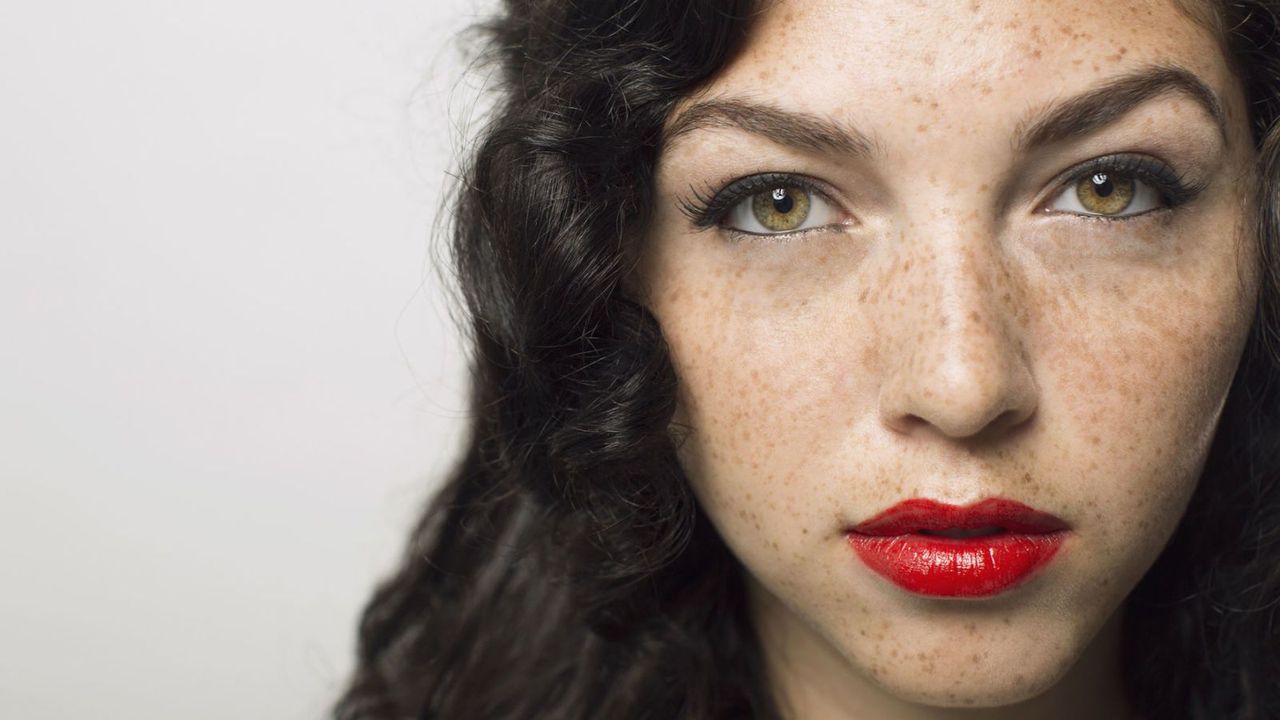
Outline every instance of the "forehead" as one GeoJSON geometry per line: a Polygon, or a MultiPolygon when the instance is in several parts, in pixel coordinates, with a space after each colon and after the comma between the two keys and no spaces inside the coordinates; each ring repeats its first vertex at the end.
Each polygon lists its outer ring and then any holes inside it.
{"type": "Polygon", "coordinates": [[[1085,3],[1053,0],[966,0],[955,2],[884,0],[777,0],[766,3],[753,23],[742,51],[709,83],[679,105],[675,113],[707,95],[747,97],[826,117],[856,119],[859,125],[881,131],[905,130],[901,115],[916,108],[909,127],[916,128],[930,116],[945,118],[1019,115],[1126,70],[1153,63],[1174,63],[1193,72],[1222,95],[1232,80],[1213,33],[1206,25],[1205,5],[1193,5],[1191,0],[1121,0],[1085,3]]]}

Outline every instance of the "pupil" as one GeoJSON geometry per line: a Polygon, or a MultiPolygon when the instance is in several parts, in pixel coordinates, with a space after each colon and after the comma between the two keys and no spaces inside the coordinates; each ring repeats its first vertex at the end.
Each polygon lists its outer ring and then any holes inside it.
{"type": "Polygon", "coordinates": [[[794,201],[784,188],[777,188],[772,191],[773,208],[780,214],[787,214],[794,208],[794,201]]]}
{"type": "Polygon", "coordinates": [[[1094,175],[1092,179],[1095,194],[1101,197],[1107,197],[1114,191],[1114,187],[1106,174],[1099,173],[1094,175]]]}

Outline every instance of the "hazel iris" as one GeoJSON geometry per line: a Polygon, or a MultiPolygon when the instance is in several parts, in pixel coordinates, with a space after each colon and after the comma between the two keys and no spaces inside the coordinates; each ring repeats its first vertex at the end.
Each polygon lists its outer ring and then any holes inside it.
{"type": "Polygon", "coordinates": [[[810,199],[808,191],[800,188],[781,186],[768,191],[755,194],[752,198],[751,206],[754,217],[763,226],[772,232],[783,232],[793,230],[801,226],[807,218],[810,208],[810,199]]]}
{"type": "Polygon", "coordinates": [[[1076,193],[1082,207],[1090,212],[1105,215],[1116,214],[1126,209],[1132,201],[1135,194],[1135,182],[1132,178],[1104,173],[1096,173],[1088,177],[1082,178],[1076,183],[1076,193]]]}

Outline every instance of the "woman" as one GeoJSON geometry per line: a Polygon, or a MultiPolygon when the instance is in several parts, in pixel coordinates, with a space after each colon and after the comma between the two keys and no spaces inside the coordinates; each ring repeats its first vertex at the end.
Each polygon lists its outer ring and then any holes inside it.
{"type": "Polygon", "coordinates": [[[464,177],[455,212],[453,257],[470,313],[475,368],[472,431],[465,458],[415,530],[403,566],[370,600],[360,630],[359,665],[337,718],[1280,718],[1280,516],[1275,397],[1277,316],[1276,109],[1280,94],[1280,28],[1272,2],[1171,0],[1124,3],[681,2],[513,2],[486,28],[502,75],[502,96],[464,177]]]}

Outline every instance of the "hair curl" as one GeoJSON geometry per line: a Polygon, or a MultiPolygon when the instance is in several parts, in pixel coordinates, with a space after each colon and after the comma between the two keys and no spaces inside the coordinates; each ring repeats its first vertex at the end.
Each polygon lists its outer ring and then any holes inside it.
{"type": "MultiPolygon", "coordinates": [[[[420,718],[779,718],[746,609],[743,570],[696,504],[680,469],[669,424],[675,408],[676,379],[659,326],[623,289],[649,209],[662,128],[676,100],[708,80],[740,47],[757,4],[741,0],[507,0],[502,15],[480,26],[501,76],[500,95],[479,144],[463,169],[452,219],[452,259],[468,313],[473,378],[470,433],[463,458],[413,529],[402,564],[374,593],[360,619],[357,668],[332,714],[337,720],[420,718]]],[[[1280,561],[1280,417],[1275,382],[1280,370],[1280,186],[1280,134],[1273,129],[1280,105],[1280,11],[1272,0],[1214,1],[1207,17],[1246,93],[1257,156],[1258,238],[1262,269],[1256,316],[1195,496],[1167,547],[1125,602],[1124,681],[1132,706],[1151,718],[1280,718],[1280,561]]]]}

